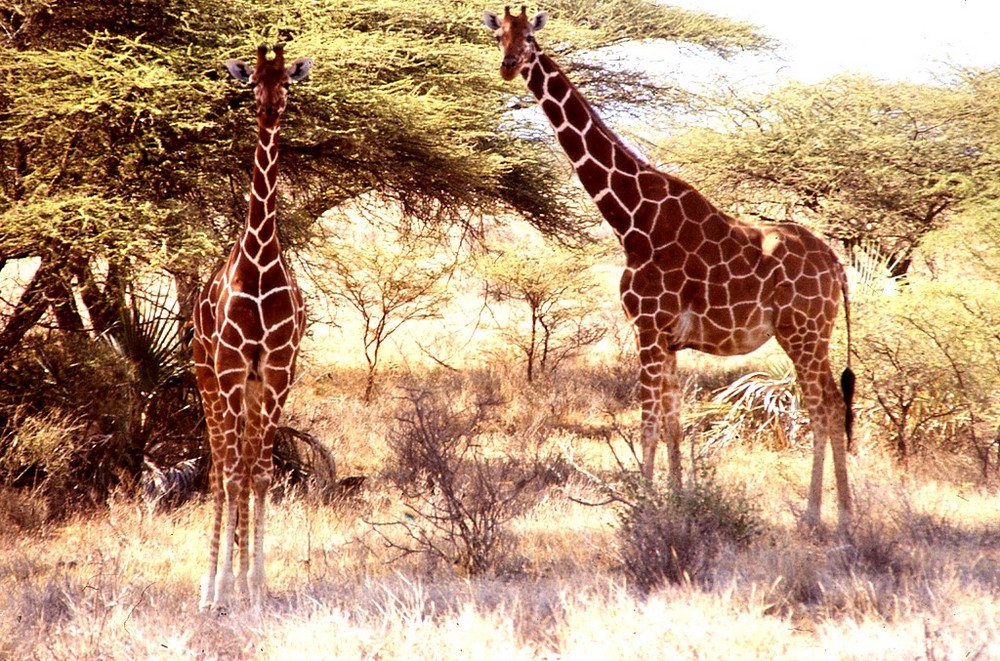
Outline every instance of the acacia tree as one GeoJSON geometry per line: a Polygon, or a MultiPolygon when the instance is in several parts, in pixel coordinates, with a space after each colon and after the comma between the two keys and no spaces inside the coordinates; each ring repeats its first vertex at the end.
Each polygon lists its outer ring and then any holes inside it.
{"type": "Polygon", "coordinates": [[[881,83],[869,78],[844,76],[814,85],[794,83],[760,96],[725,90],[707,101],[720,121],[713,128],[697,127],[662,146],[666,157],[681,164],[688,176],[724,207],[765,220],[808,222],[852,248],[863,243],[875,248],[892,266],[891,276],[899,276],[908,271],[921,238],[953,217],[971,191],[970,181],[977,178],[988,146],[994,142],[991,132],[970,123],[974,90],[970,79],[945,86],[881,83]]]}
{"type": "MultiPolygon", "coordinates": [[[[289,51],[315,58],[317,68],[308,85],[296,90],[285,124],[280,187],[284,242],[293,249],[307,240],[314,219],[325,210],[370,190],[402,203],[408,215],[442,223],[468,223],[501,205],[523,215],[546,233],[573,234],[588,220],[568,207],[562,165],[543,141],[523,141],[524,121],[503,121],[511,93],[495,73],[495,53],[480,24],[481,6],[461,1],[415,6],[389,0],[318,3],[311,0],[110,0],[28,0],[0,8],[0,43],[17,54],[0,62],[0,260],[35,257],[43,263],[0,330],[0,349],[5,356],[48,307],[54,309],[64,330],[83,326],[87,318],[99,332],[114,325],[125,283],[146,267],[167,269],[179,276],[183,310],[212,263],[221,256],[242,223],[254,128],[247,111],[251,93],[231,84],[221,72],[224,59],[245,56],[261,39],[287,41],[289,51]],[[81,292],[87,315],[76,310],[72,290],[81,292]]],[[[637,0],[553,2],[551,13],[565,16],[552,30],[572,54],[635,38],[670,39],[702,44],[717,54],[769,45],[751,26],[637,0]]],[[[663,90],[641,74],[608,76],[600,63],[587,69],[606,98],[625,103],[663,90]]]]}
{"type": "MultiPolygon", "coordinates": [[[[81,425],[112,435],[115,415],[94,412],[99,402],[67,392],[58,403],[37,396],[36,388],[58,370],[32,372],[56,359],[75,368],[102,352],[95,337],[123,337],[129,292],[139,287],[149,273],[172,273],[182,317],[189,317],[192,297],[242,227],[256,129],[250,111],[253,91],[231,84],[221,64],[228,58],[245,58],[261,42],[285,41],[287,53],[315,58],[310,81],[297,89],[285,118],[278,188],[283,243],[292,255],[307,245],[323,212],[367,193],[402,204],[405,218],[431,226],[474,225],[498,209],[519,214],[548,234],[573,235],[591,221],[571,206],[564,165],[545,140],[523,140],[528,123],[510,112],[511,91],[496,74],[496,52],[480,23],[482,5],[461,0],[416,5],[395,0],[22,0],[0,4],[0,269],[12,261],[39,264],[20,286],[1,290],[11,297],[0,306],[0,435],[20,406],[67,408],[94,424],[81,425]],[[38,361],[39,347],[50,350],[52,361],[38,361]]],[[[677,39],[722,53],[768,45],[751,26],[635,0],[553,3],[554,36],[567,45],[567,57],[630,39],[677,39]]],[[[588,77],[608,100],[648,99],[663,88],[642,75],[607,76],[599,62],[588,77]]],[[[129,448],[129,466],[140,465],[142,448],[129,448]]]]}

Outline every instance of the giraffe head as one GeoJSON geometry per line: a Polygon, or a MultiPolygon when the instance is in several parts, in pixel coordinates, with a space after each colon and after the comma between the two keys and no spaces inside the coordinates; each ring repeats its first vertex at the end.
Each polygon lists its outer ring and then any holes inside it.
{"type": "Polygon", "coordinates": [[[534,33],[543,28],[547,20],[547,15],[544,11],[529,20],[526,11],[526,7],[522,5],[520,15],[511,14],[509,6],[505,7],[505,14],[502,18],[492,11],[485,11],[484,22],[494,33],[503,57],[500,68],[501,76],[508,81],[513,80],[534,57],[537,50],[534,33]]]}
{"type": "Polygon", "coordinates": [[[265,44],[258,47],[256,67],[249,67],[241,60],[230,60],[226,62],[226,67],[232,76],[238,80],[253,87],[256,103],[256,109],[258,117],[273,123],[286,108],[288,88],[291,84],[306,78],[312,66],[312,60],[308,58],[300,58],[286,68],[284,64],[283,45],[278,44],[274,46],[274,59],[267,59],[268,48],[265,44]]]}

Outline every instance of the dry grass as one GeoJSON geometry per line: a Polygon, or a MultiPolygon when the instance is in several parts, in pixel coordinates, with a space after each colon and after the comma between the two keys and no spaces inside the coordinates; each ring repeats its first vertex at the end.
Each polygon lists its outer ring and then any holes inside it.
{"type": "MultiPolygon", "coordinates": [[[[40,535],[9,537],[3,542],[0,607],[0,656],[11,658],[292,658],[303,655],[331,658],[624,658],[718,657],[737,658],[995,658],[1000,651],[1000,575],[996,560],[1000,542],[984,528],[959,526],[940,519],[933,529],[913,510],[918,504],[900,499],[896,485],[880,494],[879,513],[857,532],[856,549],[806,540],[775,525],[768,540],[716,560],[713,586],[686,584],[661,589],[642,600],[620,580],[613,558],[613,533],[607,509],[581,506],[551,492],[516,527],[526,565],[519,575],[468,580],[409,561],[388,565],[369,538],[357,510],[393,508],[384,493],[370,492],[352,507],[324,508],[291,498],[272,509],[269,560],[271,598],[264,613],[251,613],[245,605],[224,618],[195,613],[207,509],[201,504],[153,517],[126,501],[114,502],[107,512],[89,519],[77,518],[40,535]]],[[[996,509],[984,496],[970,506],[996,509]]],[[[932,510],[922,517],[944,516],[932,510]]]]}
{"type": "MultiPolygon", "coordinates": [[[[385,394],[369,408],[357,402],[357,373],[305,375],[288,418],[333,447],[342,475],[367,474],[365,489],[351,501],[324,506],[307,497],[289,496],[269,509],[268,556],[269,600],[263,612],[254,613],[242,602],[223,618],[196,613],[209,513],[204,502],[153,515],[143,506],[122,496],[97,513],[73,515],[58,525],[16,525],[0,542],[0,658],[435,658],[878,658],[1000,658],[1000,551],[995,488],[950,482],[912,467],[904,473],[873,449],[864,449],[850,461],[858,503],[858,521],[849,539],[805,537],[795,528],[795,515],[805,499],[809,454],[805,449],[778,452],[732,444],[711,457],[720,486],[744,492],[758,506],[764,532],[747,546],[723,546],[695,578],[642,595],[624,579],[617,547],[617,506],[584,504],[601,500],[601,490],[579,475],[541,490],[531,508],[510,524],[510,549],[496,571],[472,580],[419,555],[396,558],[366,521],[404,517],[403,505],[384,474],[390,458],[388,437],[403,400],[385,394]]],[[[616,464],[608,449],[610,410],[627,426],[632,408],[612,397],[608,373],[586,368],[563,384],[548,384],[557,397],[522,388],[501,371],[427,377],[424,386],[454,390],[457,399],[488,387],[501,394],[509,406],[497,414],[494,435],[517,450],[545,446],[612,480],[616,464]]],[[[41,520],[24,494],[0,493],[3,521],[41,520]]]]}

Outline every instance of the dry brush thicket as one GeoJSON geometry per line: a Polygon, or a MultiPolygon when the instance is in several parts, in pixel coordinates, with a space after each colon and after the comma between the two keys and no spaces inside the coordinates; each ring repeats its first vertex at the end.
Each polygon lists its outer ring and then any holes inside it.
{"type": "MultiPolygon", "coordinates": [[[[15,532],[0,541],[0,656],[74,658],[191,656],[197,658],[280,658],[302,653],[336,657],[436,658],[574,656],[599,652],[608,656],[724,655],[734,657],[990,658],[1000,653],[1000,535],[997,531],[995,485],[957,482],[916,465],[901,471],[888,453],[869,441],[852,460],[859,512],[848,538],[803,536],[794,525],[806,486],[808,443],[783,431],[745,425],[759,434],[754,443],[716,440],[719,432],[694,415],[687,422],[692,441],[685,447],[694,485],[679,497],[636,483],[630,445],[638,421],[628,393],[635,376],[613,364],[580,365],[527,385],[519,368],[497,364],[454,372],[440,369],[407,375],[368,405],[362,401],[365,367],[335,370],[308,363],[289,409],[289,425],[307,430],[332,450],[340,477],[364,475],[362,487],[330,499],[301,484],[285,486],[272,510],[269,538],[270,598],[262,614],[243,606],[222,619],[195,614],[208,509],[198,499],[174,509],[153,510],[122,489],[102,508],[53,519],[27,491],[3,490],[4,527],[15,532]]],[[[689,372],[688,403],[711,402],[708,384],[727,375],[689,372]]]]}

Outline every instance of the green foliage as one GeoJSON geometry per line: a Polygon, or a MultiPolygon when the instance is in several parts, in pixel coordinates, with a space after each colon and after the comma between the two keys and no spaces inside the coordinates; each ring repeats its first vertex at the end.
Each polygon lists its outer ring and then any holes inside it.
{"type": "MultiPolygon", "coordinates": [[[[774,42],[747,23],[661,4],[635,0],[608,2],[601,0],[555,0],[542,7],[552,18],[570,24],[570,33],[575,47],[597,47],[609,44],[607,34],[615,41],[631,41],[660,39],[699,45],[724,56],[747,50],[758,50],[772,47],[774,42]]],[[[557,32],[552,41],[562,42],[563,34],[557,32]]],[[[552,30],[554,26],[551,22],[545,30],[552,30]]]]}
{"type": "Polygon", "coordinates": [[[994,133],[970,121],[968,107],[976,91],[970,81],[941,86],[882,83],[866,78],[842,76],[816,85],[791,84],[766,94],[740,96],[726,89],[708,102],[720,119],[720,128],[696,128],[665,147],[671,159],[683,163],[699,186],[723,207],[765,219],[806,221],[852,246],[865,241],[891,257],[897,274],[907,272],[921,237],[944,224],[973,192],[994,133]]]}
{"type": "Polygon", "coordinates": [[[869,380],[870,393],[876,404],[872,419],[880,430],[887,446],[901,459],[925,453],[945,452],[970,455],[978,459],[984,472],[989,465],[988,448],[995,444],[995,433],[1000,424],[1000,401],[996,396],[997,376],[1000,372],[1000,338],[996,331],[1000,310],[997,306],[1000,290],[996,283],[980,282],[972,289],[961,283],[912,283],[895,295],[883,299],[876,314],[865,315],[855,336],[857,353],[863,364],[862,374],[869,380]]]}

